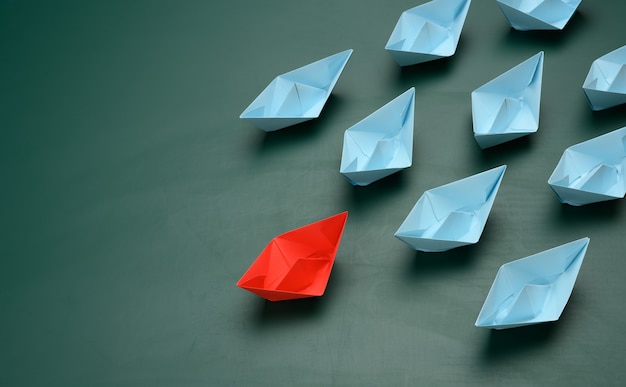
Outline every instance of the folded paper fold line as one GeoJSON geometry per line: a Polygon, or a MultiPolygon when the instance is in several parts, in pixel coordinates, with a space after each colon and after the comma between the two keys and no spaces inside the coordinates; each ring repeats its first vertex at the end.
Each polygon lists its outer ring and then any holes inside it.
{"type": "Polygon", "coordinates": [[[451,56],[455,53],[466,17],[472,0],[433,0],[405,11],[401,15],[385,47],[397,63],[401,66],[406,66],[451,56]]]}
{"type": "Polygon", "coordinates": [[[502,166],[485,171],[451,183],[428,190],[421,196],[394,235],[399,239],[416,250],[427,252],[438,252],[478,242],[485,226],[507,166],[502,166]]]}
{"type": "Polygon", "coordinates": [[[475,139],[481,148],[488,148],[536,132],[539,126],[540,105],[544,55],[542,51],[476,89],[471,94],[473,130],[475,139]]]}
{"type": "Polygon", "coordinates": [[[242,113],[240,118],[248,121],[262,130],[269,132],[297,124],[315,118],[319,116],[353,51],[349,49],[314,62],[276,77],[270,83],[242,113]]]}
{"type": "Polygon", "coordinates": [[[592,203],[623,198],[626,194],[626,180],[624,176],[626,169],[626,127],[624,127],[575,145],[571,146],[565,150],[553,172],[549,178],[548,183],[560,201],[575,206],[580,206],[592,203]]]}
{"type": "Polygon", "coordinates": [[[583,0],[497,0],[497,3],[512,28],[522,31],[537,30],[562,30],[569,21],[582,1],[583,0]]]}
{"type": "Polygon", "coordinates": [[[237,283],[237,286],[249,291],[271,301],[277,301],[319,296],[323,295],[329,278],[347,218],[347,211],[287,232],[273,238],[237,283]]]}
{"type": "Polygon", "coordinates": [[[415,88],[411,88],[351,127],[344,132],[344,138],[340,168],[340,173],[353,185],[364,186],[406,168],[412,165],[414,122],[415,88]]]}
{"type": "Polygon", "coordinates": [[[596,111],[606,109],[626,103],[626,45],[625,45],[593,61],[582,87],[588,102],[592,110],[596,111]]]}
{"type": "Polygon", "coordinates": [[[500,267],[477,318],[475,325],[479,327],[498,329],[505,329],[558,320],[569,299],[589,244],[590,238],[581,239],[517,260],[505,264],[500,267]]]}

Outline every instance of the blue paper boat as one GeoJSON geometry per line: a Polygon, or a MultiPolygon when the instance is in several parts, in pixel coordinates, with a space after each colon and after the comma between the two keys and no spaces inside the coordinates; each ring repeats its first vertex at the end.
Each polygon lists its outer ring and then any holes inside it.
{"type": "Polygon", "coordinates": [[[558,320],[570,297],[590,240],[589,238],[584,238],[523,258],[502,265],[498,271],[495,279],[479,314],[475,326],[496,329],[505,329],[558,320]]]}
{"type": "Polygon", "coordinates": [[[325,58],[276,77],[244,111],[240,116],[241,119],[247,120],[259,128],[267,132],[280,129],[313,119],[319,116],[336,83],[353,51],[350,49],[325,58]]]}
{"type": "Polygon", "coordinates": [[[471,94],[474,137],[481,148],[487,148],[536,132],[539,125],[539,119],[541,92],[544,53],[540,52],[535,55],[473,91],[471,94]]]}
{"type": "Polygon", "coordinates": [[[626,103],[626,45],[597,59],[593,62],[583,85],[583,89],[591,108],[595,111],[605,109],[626,103]]]}
{"type": "Polygon", "coordinates": [[[405,11],[401,15],[387,43],[385,48],[400,66],[407,66],[451,56],[455,53],[463,26],[470,6],[471,0],[433,0],[405,11]]]}
{"type": "Polygon", "coordinates": [[[504,165],[436,188],[425,191],[395,234],[395,236],[416,250],[427,252],[439,252],[466,245],[477,243],[482,233],[496,196],[507,165],[504,165]]]}
{"type": "Polygon", "coordinates": [[[571,18],[582,0],[497,0],[498,5],[510,24],[514,29],[523,31],[534,30],[562,30],[571,18]]]}
{"type": "Polygon", "coordinates": [[[625,127],[569,147],[565,150],[558,164],[549,179],[548,183],[562,203],[578,206],[598,202],[623,198],[626,192],[626,183],[624,176],[626,169],[626,127],[625,127]]]}
{"type": "Polygon", "coordinates": [[[412,166],[412,158],[414,123],[415,88],[411,88],[359,122],[345,131],[340,169],[340,173],[354,185],[364,186],[408,167],[412,166]]]}

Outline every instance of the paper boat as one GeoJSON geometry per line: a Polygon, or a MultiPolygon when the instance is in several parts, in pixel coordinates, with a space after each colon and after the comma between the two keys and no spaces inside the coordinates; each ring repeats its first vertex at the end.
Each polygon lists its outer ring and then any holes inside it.
{"type": "Polygon", "coordinates": [[[401,15],[387,43],[385,48],[400,66],[407,66],[451,56],[455,53],[461,33],[470,6],[471,0],[433,0],[405,11],[401,15]]]}
{"type": "Polygon", "coordinates": [[[593,62],[583,85],[583,89],[591,108],[595,111],[605,109],[626,103],[626,45],[597,59],[593,62]]]}
{"type": "Polygon", "coordinates": [[[411,88],[373,113],[345,131],[340,169],[340,173],[354,185],[364,186],[389,175],[411,166],[412,158],[414,123],[414,111],[415,89],[411,88]]]}
{"type": "Polygon", "coordinates": [[[475,90],[471,94],[474,137],[481,148],[487,148],[536,132],[539,125],[539,119],[541,92],[544,52],[539,53],[516,66],[475,90]]]}
{"type": "Polygon", "coordinates": [[[625,127],[572,146],[566,149],[549,179],[548,183],[551,187],[561,202],[575,206],[579,206],[592,203],[623,198],[626,192],[626,183],[624,176],[626,169],[626,127],[625,127]]]}
{"type": "Polygon", "coordinates": [[[416,250],[427,252],[439,252],[465,245],[477,243],[483,231],[505,171],[506,165],[498,167],[424,192],[395,234],[395,236],[416,250]]]}
{"type": "Polygon", "coordinates": [[[319,296],[324,293],[340,242],[348,213],[344,212],[333,216],[282,234],[276,237],[270,242],[237,283],[238,286],[271,301],[277,301],[319,296]]]}
{"type": "Polygon", "coordinates": [[[570,297],[590,240],[589,238],[584,238],[523,258],[502,265],[498,271],[475,324],[478,327],[497,329],[504,329],[558,320],[570,297]]]}
{"type": "Polygon", "coordinates": [[[523,31],[534,30],[562,30],[568,22],[578,7],[582,0],[497,0],[498,5],[510,24],[514,29],[523,31]]]}
{"type": "Polygon", "coordinates": [[[285,128],[318,117],[353,51],[350,49],[325,58],[276,77],[244,111],[240,116],[241,119],[247,120],[259,128],[267,132],[285,128]]]}

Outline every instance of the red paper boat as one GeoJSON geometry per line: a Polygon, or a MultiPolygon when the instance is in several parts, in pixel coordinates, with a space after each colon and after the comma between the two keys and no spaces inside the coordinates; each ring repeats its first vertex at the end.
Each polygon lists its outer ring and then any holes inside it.
{"type": "Polygon", "coordinates": [[[237,283],[236,285],[271,301],[278,301],[317,296],[321,296],[325,290],[335,258],[346,221],[348,213],[347,211],[287,232],[276,237],[269,243],[237,283]]]}

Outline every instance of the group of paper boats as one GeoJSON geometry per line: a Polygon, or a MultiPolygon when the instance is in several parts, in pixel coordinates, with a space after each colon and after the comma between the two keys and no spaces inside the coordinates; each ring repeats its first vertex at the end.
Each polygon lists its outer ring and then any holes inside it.
{"type": "MultiPolygon", "coordinates": [[[[365,186],[412,165],[415,89],[411,88],[345,131],[340,172],[353,185],[365,186]]],[[[539,122],[544,53],[539,52],[471,92],[471,108],[474,138],[481,148],[488,148],[537,132],[539,122]]],[[[268,132],[277,130],[319,117],[330,95],[353,51],[351,49],[327,57],[276,77],[244,111],[239,117],[268,132]]],[[[470,5],[470,0],[434,0],[403,12],[389,39],[386,48],[400,65],[409,65],[453,55],[470,5]]],[[[593,62],[583,85],[584,93],[592,110],[600,110],[626,103],[626,45],[599,58],[593,62]]],[[[581,1],[498,0],[498,3],[514,28],[522,30],[537,29],[562,29],[581,1]]]]}
{"type": "MultiPolygon", "coordinates": [[[[498,272],[477,319],[476,326],[501,329],[557,320],[568,301],[589,243],[587,237],[502,265],[498,272]]],[[[324,293],[347,219],[345,212],[276,236],[236,284],[241,287],[271,301],[320,296],[324,293]]],[[[425,191],[394,235],[416,251],[439,252],[479,242],[505,172],[506,164],[498,167],[425,191]]],[[[352,185],[365,186],[412,165],[415,99],[415,89],[411,88],[347,129],[344,134],[340,172],[352,185]]],[[[488,148],[538,131],[544,52],[539,52],[471,92],[471,105],[474,137],[480,148],[488,148]]],[[[319,117],[353,50],[346,50],[276,77],[239,117],[266,131],[274,131],[319,117]]],[[[548,182],[560,201],[575,206],[621,198],[626,194],[626,127],[567,148],[548,182]]],[[[471,0],[433,0],[402,13],[385,48],[401,67],[452,56],[456,49],[471,0]]],[[[593,61],[582,88],[592,110],[600,110],[626,103],[626,45],[593,61]]],[[[496,0],[512,28],[519,30],[563,30],[582,0],[496,0]]]]}
{"type": "MultiPolygon", "coordinates": [[[[475,323],[477,327],[503,329],[558,320],[571,294],[589,243],[589,238],[584,238],[502,265],[498,271],[475,323]]],[[[270,301],[281,301],[321,296],[326,288],[346,222],[348,213],[344,212],[284,233],[273,238],[237,283],[238,286],[270,301]]],[[[484,225],[484,220],[480,219],[490,208],[502,175],[503,167],[474,176],[491,186],[486,198],[476,194],[475,201],[484,203],[457,210],[458,204],[446,205],[448,214],[436,214],[429,199],[426,205],[430,206],[424,226],[428,229],[433,227],[441,229],[452,214],[467,214],[471,219],[462,219],[468,228],[476,228],[479,235],[484,225]],[[437,216],[445,218],[437,220],[437,216]]],[[[423,235],[418,232],[416,239],[409,238],[409,245],[415,240],[422,239],[423,235]]],[[[436,189],[421,198],[436,196],[436,189]]],[[[468,183],[466,179],[458,182],[462,186],[468,183]]],[[[411,215],[400,228],[405,226],[411,215]]],[[[474,235],[467,238],[472,242],[474,235]]],[[[434,245],[437,250],[442,245],[434,245]]]]}

